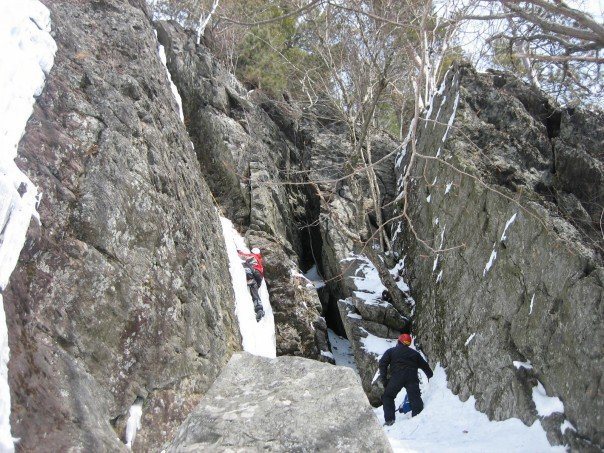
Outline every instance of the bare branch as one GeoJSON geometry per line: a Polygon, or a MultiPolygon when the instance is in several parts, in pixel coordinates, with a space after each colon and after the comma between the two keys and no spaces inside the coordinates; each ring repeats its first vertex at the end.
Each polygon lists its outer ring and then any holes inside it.
{"type": "Polygon", "coordinates": [[[536,14],[530,13],[516,5],[517,0],[501,0],[504,5],[518,16],[530,22],[540,26],[543,30],[580,39],[598,43],[602,46],[604,46],[604,35],[600,35],[592,30],[587,30],[564,25],[547,20],[536,14]]]}
{"type": "Polygon", "coordinates": [[[545,55],[535,54],[517,53],[513,55],[519,58],[528,58],[532,60],[559,62],[580,61],[600,64],[604,63],[604,58],[598,57],[585,56],[575,55],[545,55]]]}

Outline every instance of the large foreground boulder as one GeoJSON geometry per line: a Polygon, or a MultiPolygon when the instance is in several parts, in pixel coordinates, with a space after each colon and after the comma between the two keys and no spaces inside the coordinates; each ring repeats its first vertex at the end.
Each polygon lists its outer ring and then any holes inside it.
{"type": "Polygon", "coordinates": [[[227,366],[193,413],[185,421],[167,452],[202,451],[354,451],[390,452],[391,447],[372,410],[363,391],[357,376],[351,369],[333,366],[306,359],[287,356],[271,359],[251,355],[247,353],[237,353],[231,359],[227,366]]]}

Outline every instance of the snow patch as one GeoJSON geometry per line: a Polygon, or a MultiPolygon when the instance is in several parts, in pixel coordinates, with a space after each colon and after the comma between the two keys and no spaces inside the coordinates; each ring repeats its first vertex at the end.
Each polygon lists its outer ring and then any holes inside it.
{"type": "MultiPolygon", "coordinates": [[[[184,115],[182,105],[182,99],[179,93],[177,88],[173,82],[170,71],[167,66],[167,61],[164,46],[158,43],[158,51],[162,64],[164,65],[172,93],[175,100],[178,108],[177,112],[180,118],[184,123],[184,115]]],[[[155,33],[157,37],[157,32],[155,32],[155,33]]]]}
{"type": "Polygon", "coordinates": [[[507,238],[507,230],[516,219],[517,214],[515,212],[510,219],[506,222],[500,241],[505,241],[507,238]]]}
{"type": "Polygon", "coordinates": [[[447,184],[445,190],[445,194],[448,194],[450,191],[452,187],[452,182],[448,183],[447,184]]]}
{"type": "Polygon", "coordinates": [[[349,367],[358,372],[351,346],[350,341],[345,338],[338,335],[332,330],[328,328],[328,336],[332,352],[336,365],[349,367]]]}
{"type": "Polygon", "coordinates": [[[576,428],[567,420],[566,420],[561,424],[560,429],[560,430],[562,433],[563,434],[569,429],[576,432],[576,428]]]}
{"type": "Polygon", "coordinates": [[[315,264],[304,274],[305,278],[307,278],[314,286],[317,289],[321,288],[325,286],[325,282],[321,275],[319,273],[317,265],[315,264]]]}
{"type": "Polygon", "coordinates": [[[467,347],[471,341],[472,341],[476,334],[477,333],[472,333],[468,338],[465,343],[466,348],[467,347]]]}
{"type": "Polygon", "coordinates": [[[362,330],[368,335],[364,338],[360,339],[363,348],[368,352],[377,356],[380,356],[388,349],[395,346],[397,342],[397,340],[382,338],[372,334],[368,332],[364,329],[360,328],[362,330]]]}
{"type": "Polygon", "coordinates": [[[553,397],[547,396],[545,389],[541,382],[537,381],[537,385],[533,387],[532,398],[539,416],[546,417],[557,412],[564,413],[564,406],[561,400],[557,397],[553,397]]]}
{"type": "Polygon", "coordinates": [[[531,300],[529,310],[529,315],[531,315],[533,310],[535,295],[536,294],[533,294],[531,300]]]}
{"type": "MultiPolygon", "coordinates": [[[[407,147],[410,140],[412,131],[415,126],[416,118],[414,118],[410,124],[408,131],[408,133],[406,137],[401,145],[401,150],[398,154],[396,158],[395,164],[395,168],[398,169],[402,163],[403,160],[406,154],[407,147]]],[[[402,184],[402,180],[398,185],[402,184]]]]}
{"type": "Polygon", "coordinates": [[[442,138],[442,142],[444,143],[445,142],[450,129],[451,128],[454,121],[459,100],[459,91],[458,91],[454,102],[453,111],[448,121],[447,127],[444,134],[442,138]]]}
{"type": "Polygon", "coordinates": [[[125,437],[127,449],[131,449],[132,448],[137,432],[141,427],[142,410],[143,402],[142,400],[136,402],[130,407],[128,420],[127,420],[125,437]]]}
{"type": "Polygon", "coordinates": [[[483,271],[483,277],[485,277],[487,273],[491,268],[497,256],[497,253],[495,249],[495,244],[494,242],[493,247],[494,247],[492,251],[488,262],[487,262],[483,271]]]}
{"type": "Polygon", "coordinates": [[[402,222],[398,222],[397,226],[395,230],[392,235],[392,240],[393,244],[397,240],[398,236],[402,231],[402,222]]]}
{"type": "Polygon", "coordinates": [[[442,268],[436,278],[436,283],[438,283],[442,280],[443,272],[443,271],[442,268]]]}
{"type": "MultiPolygon", "coordinates": [[[[366,256],[362,255],[351,254],[348,258],[342,260],[343,262],[357,260],[363,263],[357,267],[357,275],[349,277],[353,280],[356,290],[352,292],[354,296],[364,301],[364,303],[374,304],[378,300],[380,300],[383,292],[386,288],[381,281],[378,271],[370,260],[366,256]]],[[[389,272],[395,280],[398,288],[402,291],[409,291],[409,287],[399,275],[404,266],[404,259],[398,262],[389,272]]]]}
{"type": "Polygon", "coordinates": [[[426,199],[426,200],[429,204],[431,201],[431,193],[426,199]]]}
{"type": "Polygon", "coordinates": [[[527,361],[528,362],[517,361],[513,361],[513,365],[518,369],[523,368],[530,370],[534,369],[531,363],[527,361]]]}
{"type": "Polygon", "coordinates": [[[333,353],[329,351],[321,351],[321,356],[327,357],[331,359],[335,359],[333,353]]]}

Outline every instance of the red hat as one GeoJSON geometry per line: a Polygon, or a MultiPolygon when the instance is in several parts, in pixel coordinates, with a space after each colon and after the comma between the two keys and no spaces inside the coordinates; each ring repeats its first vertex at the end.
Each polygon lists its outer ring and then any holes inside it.
{"type": "Polygon", "coordinates": [[[409,346],[412,342],[412,338],[410,334],[408,334],[404,333],[399,336],[398,341],[405,345],[409,346]]]}

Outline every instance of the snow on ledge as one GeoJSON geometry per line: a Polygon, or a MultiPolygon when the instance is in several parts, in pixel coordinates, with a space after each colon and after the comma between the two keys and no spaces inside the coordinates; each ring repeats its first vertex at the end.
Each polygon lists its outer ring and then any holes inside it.
{"type": "Polygon", "coordinates": [[[576,428],[567,420],[566,420],[561,424],[560,429],[561,433],[563,434],[569,429],[576,432],[576,428]]]}
{"type": "MultiPolygon", "coordinates": [[[[167,66],[167,61],[164,46],[158,42],[158,53],[161,61],[166,71],[168,81],[170,85],[171,91],[176,102],[178,108],[177,112],[182,122],[184,122],[184,115],[182,105],[182,99],[179,93],[177,88],[173,82],[170,71],[167,66]]],[[[155,32],[156,37],[158,32],[155,32]]]]}
{"type": "Polygon", "coordinates": [[[361,328],[367,335],[365,338],[361,338],[362,347],[369,353],[373,354],[380,357],[386,350],[396,345],[397,340],[382,338],[375,335],[369,333],[365,329],[361,328]]]}
{"type": "Polygon", "coordinates": [[[506,223],[500,240],[504,242],[507,238],[507,231],[508,229],[516,219],[517,215],[515,212],[511,217],[506,223]]]}
{"type": "Polygon", "coordinates": [[[544,417],[550,416],[554,413],[564,413],[564,406],[561,400],[557,397],[552,397],[548,396],[542,383],[538,381],[536,386],[533,387],[532,396],[534,402],[539,416],[544,417]]]}
{"type": "Polygon", "coordinates": [[[127,421],[125,438],[126,442],[126,447],[131,450],[137,433],[137,432],[141,427],[142,409],[143,403],[142,399],[135,402],[130,408],[129,413],[129,417],[127,421]]]}
{"type": "Polygon", "coordinates": [[[528,370],[532,370],[533,368],[532,364],[528,361],[527,362],[517,361],[513,361],[513,365],[518,369],[523,368],[528,370]]]}
{"type": "Polygon", "coordinates": [[[483,271],[483,277],[485,277],[488,272],[491,268],[497,256],[497,253],[495,249],[495,242],[493,245],[493,249],[489,258],[488,262],[487,262],[483,271]]]}
{"type": "Polygon", "coordinates": [[[471,341],[472,341],[476,334],[477,333],[472,333],[468,338],[465,343],[465,346],[468,346],[471,341]]]}
{"type": "Polygon", "coordinates": [[[316,289],[320,289],[326,285],[324,280],[319,273],[317,265],[315,263],[304,275],[304,277],[311,282],[316,289]]]}

